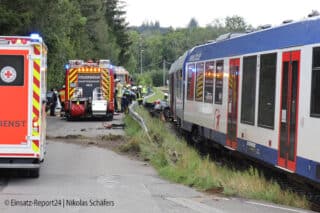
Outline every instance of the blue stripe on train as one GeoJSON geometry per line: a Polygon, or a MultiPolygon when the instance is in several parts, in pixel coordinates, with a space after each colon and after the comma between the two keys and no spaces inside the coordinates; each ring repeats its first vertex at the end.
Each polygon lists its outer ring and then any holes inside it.
{"type": "MultiPolygon", "coordinates": [[[[258,159],[275,166],[277,165],[278,158],[278,154],[277,150],[264,146],[250,142],[248,142],[245,140],[238,138],[238,151],[250,156],[258,159]]],[[[320,179],[316,179],[316,169],[317,165],[320,165],[320,163],[297,156],[296,163],[296,169],[295,173],[302,176],[313,180],[320,183],[320,179]]]]}
{"type": "MultiPolygon", "coordinates": [[[[278,150],[265,146],[239,138],[237,140],[238,144],[237,151],[249,156],[260,160],[273,166],[277,166],[278,158],[278,150]]],[[[296,173],[304,177],[311,179],[316,182],[320,183],[320,179],[316,179],[316,172],[317,166],[320,166],[320,162],[316,162],[302,157],[297,156],[296,165],[296,173]]],[[[204,137],[212,140],[215,142],[220,144],[224,146],[226,145],[226,134],[210,129],[204,127],[204,137]]],[[[184,120],[184,124],[191,128],[193,124],[184,120]]]]}
{"type": "Polygon", "coordinates": [[[313,180],[317,182],[320,182],[320,179],[317,179],[316,176],[316,169],[317,165],[320,165],[320,163],[311,160],[305,159],[307,158],[299,157],[297,155],[297,159],[296,166],[297,164],[296,173],[300,175],[308,178],[313,180]]]}
{"type": "Polygon", "coordinates": [[[252,142],[248,142],[245,140],[238,138],[238,146],[237,150],[252,157],[256,158],[272,165],[277,165],[277,158],[278,158],[277,154],[277,150],[258,144],[252,142]]]}

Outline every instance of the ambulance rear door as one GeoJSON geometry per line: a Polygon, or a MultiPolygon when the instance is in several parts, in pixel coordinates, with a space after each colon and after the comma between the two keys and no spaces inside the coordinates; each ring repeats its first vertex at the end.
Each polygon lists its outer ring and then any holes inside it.
{"type": "Polygon", "coordinates": [[[30,46],[23,47],[14,49],[15,48],[9,48],[5,49],[0,46],[0,98],[1,102],[0,107],[0,157],[21,157],[34,156],[31,146],[31,141],[28,135],[31,135],[31,114],[32,106],[31,108],[32,98],[32,73],[28,70],[33,66],[29,62],[29,58],[30,46]]]}

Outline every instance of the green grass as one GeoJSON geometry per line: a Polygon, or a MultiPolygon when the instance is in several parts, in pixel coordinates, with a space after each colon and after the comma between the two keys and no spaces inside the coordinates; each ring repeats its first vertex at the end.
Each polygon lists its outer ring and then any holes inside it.
{"type": "Polygon", "coordinates": [[[159,88],[155,87],[153,87],[153,91],[155,94],[146,100],[147,102],[152,103],[157,100],[160,99],[162,100],[164,98],[164,94],[159,88]]]}
{"type": "Polygon", "coordinates": [[[289,191],[282,190],[278,184],[272,181],[268,181],[262,176],[260,176],[257,170],[253,168],[243,171],[239,171],[217,165],[207,157],[201,157],[196,150],[188,146],[186,142],[169,131],[165,125],[159,119],[151,118],[148,112],[142,108],[135,109],[144,119],[149,130],[150,137],[152,138],[152,142],[149,141],[141,128],[131,117],[127,116],[125,120],[127,134],[130,139],[128,147],[126,147],[126,151],[132,147],[137,151],[142,158],[150,161],[152,165],[156,168],[161,176],[172,181],[194,187],[202,191],[221,192],[228,196],[238,196],[251,199],[263,200],[285,205],[303,208],[309,208],[309,204],[305,197],[296,194],[289,191]]]}

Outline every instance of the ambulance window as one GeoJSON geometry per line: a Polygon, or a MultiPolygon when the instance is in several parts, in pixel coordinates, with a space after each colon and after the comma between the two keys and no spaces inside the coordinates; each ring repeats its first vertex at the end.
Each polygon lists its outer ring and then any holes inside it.
{"type": "Polygon", "coordinates": [[[20,55],[0,55],[0,86],[23,86],[24,84],[24,56],[20,55]]]}

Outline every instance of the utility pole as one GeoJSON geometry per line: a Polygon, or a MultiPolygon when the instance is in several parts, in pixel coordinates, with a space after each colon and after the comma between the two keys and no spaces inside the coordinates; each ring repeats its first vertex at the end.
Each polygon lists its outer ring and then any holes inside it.
{"type": "Polygon", "coordinates": [[[142,56],[144,50],[142,48],[142,38],[141,36],[139,41],[141,42],[139,43],[140,49],[140,73],[142,76],[143,68],[142,62],[143,62],[142,58],[143,54],[142,56]]]}
{"type": "Polygon", "coordinates": [[[141,48],[140,51],[140,74],[142,74],[142,68],[143,70],[142,65],[142,54],[143,50],[141,48]]]}
{"type": "Polygon", "coordinates": [[[166,61],[164,58],[163,63],[163,86],[165,87],[166,86],[165,82],[165,78],[166,66],[166,61]]]}

